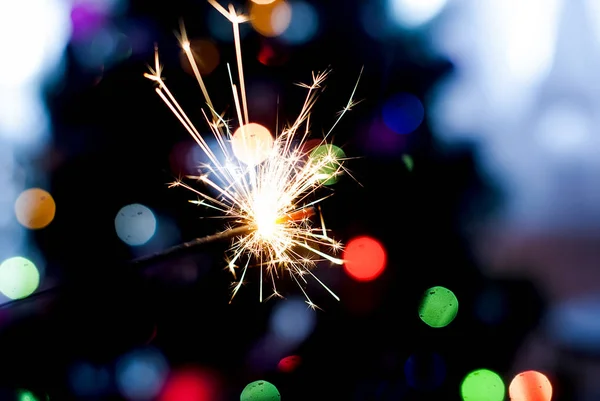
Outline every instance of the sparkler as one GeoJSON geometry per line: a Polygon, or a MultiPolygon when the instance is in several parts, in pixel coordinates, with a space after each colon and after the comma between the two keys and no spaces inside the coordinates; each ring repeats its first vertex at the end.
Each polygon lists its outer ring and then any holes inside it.
{"type": "MultiPolygon", "coordinates": [[[[313,158],[304,146],[309,137],[311,111],[330,71],[313,73],[311,84],[297,84],[308,91],[303,105],[294,123],[285,127],[273,137],[267,128],[250,121],[247,103],[239,25],[249,20],[247,16],[238,13],[231,4],[227,10],[215,0],[208,0],[211,5],[231,22],[235,47],[238,84],[234,83],[231,67],[227,64],[238,127],[234,132],[221,115],[216,112],[196,63],[195,57],[183,25],[180,36],[181,46],[189,62],[209,110],[202,112],[219,149],[212,149],[190,120],[162,78],[158,49],[155,49],[154,67],[144,76],[157,84],[156,92],[206,155],[210,162],[200,166],[200,175],[187,177],[201,183],[208,190],[199,190],[181,180],[174,181],[169,187],[182,187],[197,195],[199,200],[191,202],[217,210],[220,217],[231,220],[228,230],[240,230],[227,253],[227,267],[237,281],[233,283],[231,301],[240,289],[249,267],[258,267],[260,272],[259,298],[261,302],[273,296],[281,296],[275,284],[277,277],[287,272],[301,289],[309,306],[316,308],[304,288],[308,278],[314,279],[338,301],[339,297],[311,271],[317,262],[324,260],[341,266],[344,261],[335,255],[342,249],[342,244],[329,236],[319,205],[327,196],[313,200],[317,192],[327,180],[347,171],[333,147],[313,158]],[[263,294],[263,285],[269,279],[273,293],[265,298],[263,294]],[[319,215],[320,225],[314,227],[311,218],[319,215]]],[[[362,70],[348,101],[329,131],[322,138],[323,145],[345,113],[357,104],[354,98],[362,70]]]]}

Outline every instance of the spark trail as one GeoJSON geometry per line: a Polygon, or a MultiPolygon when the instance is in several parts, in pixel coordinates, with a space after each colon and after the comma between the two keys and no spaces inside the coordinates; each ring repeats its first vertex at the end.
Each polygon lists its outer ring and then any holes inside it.
{"type": "Polygon", "coordinates": [[[237,13],[232,4],[226,9],[214,0],[208,0],[211,5],[231,22],[235,47],[238,84],[234,83],[233,74],[228,64],[230,82],[238,128],[233,131],[229,124],[215,109],[196,63],[196,57],[183,27],[180,36],[181,46],[191,66],[208,108],[203,114],[216,144],[211,147],[186,114],[162,78],[158,49],[155,49],[154,67],[144,76],[156,84],[156,92],[208,158],[208,163],[200,165],[200,175],[186,177],[201,183],[204,189],[200,190],[182,180],[173,181],[170,187],[183,187],[196,195],[199,200],[192,202],[217,210],[220,216],[229,220],[229,230],[244,226],[251,228],[235,238],[227,254],[227,267],[237,281],[233,283],[231,301],[239,291],[250,267],[260,268],[260,281],[259,298],[261,302],[273,296],[281,296],[276,287],[276,279],[286,272],[298,284],[310,307],[316,308],[304,288],[308,279],[315,280],[338,301],[339,297],[313,273],[312,269],[318,261],[327,261],[341,266],[344,261],[336,256],[342,248],[342,244],[329,236],[318,204],[328,196],[315,199],[317,192],[326,181],[346,171],[338,154],[326,141],[340,120],[356,103],[354,98],[362,70],[346,105],[338,114],[338,118],[321,140],[322,150],[316,157],[304,146],[309,138],[311,111],[330,71],[313,73],[311,83],[298,85],[307,91],[305,100],[294,122],[284,128],[273,137],[268,129],[249,120],[239,27],[249,17],[237,13]],[[263,285],[268,282],[273,294],[265,298],[263,294],[263,285]],[[318,214],[320,223],[315,227],[311,218],[318,214]]]}

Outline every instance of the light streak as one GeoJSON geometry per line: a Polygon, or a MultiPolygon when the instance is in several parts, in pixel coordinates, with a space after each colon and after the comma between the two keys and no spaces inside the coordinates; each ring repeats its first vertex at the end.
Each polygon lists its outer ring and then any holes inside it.
{"type": "MultiPolygon", "coordinates": [[[[215,110],[196,64],[196,60],[183,26],[180,38],[181,46],[191,66],[210,112],[203,114],[219,149],[213,150],[200,134],[164,82],[157,49],[155,49],[154,67],[144,76],[156,83],[156,92],[209,159],[201,168],[200,176],[189,176],[205,186],[209,191],[201,191],[180,180],[173,182],[170,187],[182,187],[197,195],[200,200],[192,202],[218,210],[220,217],[230,219],[230,229],[247,225],[252,228],[235,237],[227,254],[227,267],[237,280],[237,270],[242,270],[239,280],[233,283],[232,301],[244,282],[249,267],[258,267],[260,271],[259,301],[263,301],[275,296],[281,296],[274,284],[283,272],[288,273],[304,294],[308,305],[313,308],[317,307],[308,296],[304,288],[306,281],[305,276],[313,278],[337,300],[338,296],[311,272],[317,261],[328,261],[333,264],[342,265],[344,261],[335,255],[343,248],[342,244],[329,236],[319,204],[326,197],[312,200],[317,192],[330,177],[344,173],[343,160],[339,160],[333,151],[316,158],[310,158],[303,146],[310,136],[310,114],[329,71],[313,73],[311,84],[297,84],[308,92],[296,120],[288,127],[276,127],[276,137],[271,141],[258,142],[253,134],[248,113],[239,30],[239,24],[248,21],[248,17],[237,13],[232,5],[226,9],[214,0],[207,1],[232,23],[239,85],[234,83],[231,69],[228,64],[231,87],[239,130],[238,134],[215,110]],[[236,154],[231,144],[234,133],[241,136],[242,143],[257,157],[260,152],[265,158],[252,163],[236,154]],[[271,282],[272,294],[263,299],[263,282],[271,282]],[[318,212],[321,225],[314,228],[311,219],[318,212]],[[312,256],[305,256],[307,250],[312,256]]],[[[322,145],[345,113],[355,105],[354,97],[362,69],[348,102],[322,140],[322,145]]]]}

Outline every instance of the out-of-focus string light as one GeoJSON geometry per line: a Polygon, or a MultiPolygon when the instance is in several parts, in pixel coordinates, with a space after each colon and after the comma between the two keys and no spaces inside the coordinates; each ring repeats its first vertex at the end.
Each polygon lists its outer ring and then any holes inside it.
{"type": "Polygon", "coordinates": [[[148,207],[137,203],[125,206],[120,209],[115,218],[115,229],[118,236],[122,241],[131,246],[138,246],[146,244],[154,235],[157,227],[157,221],[155,215],[148,207]]]}
{"type": "Polygon", "coordinates": [[[509,386],[509,395],[511,401],[550,401],[552,398],[552,386],[548,378],[541,372],[531,370],[520,373],[514,377],[509,386]]]}
{"type": "Polygon", "coordinates": [[[343,254],[344,264],[344,268],[350,277],[358,281],[371,281],[382,275],[387,263],[387,254],[382,244],[376,239],[366,236],[360,236],[350,240],[347,244],[343,254]]]}
{"type": "Polygon", "coordinates": [[[463,380],[460,387],[460,391],[463,401],[500,401],[504,400],[505,394],[505,386],[501,377],[494,371],[487,369],[477,369],[467,374],[463,380]]]}
{"type": "Polygon", "coordinates": [[[15,201],[15,211],[16,217],[20,224],[29,229],[42,229],[49,225],[53,220],[55,216],[56,210],[55,202],[51,194],[44,190],[39,188],[32,188],[23,191],[15,201]]]}
{"type": "Polygon", "coordinates": [[[285,373],[290,373],[294,371],[301,365],[302,361],[301,357],[297,355],[292,355],[285,357],[280,360],[277,366],[278,370],[285,373]]]}
{"type": "Polygon", "coordinates": [[[268,37],[274,37],[279,36],[284,33],[291,23],[292,15],[292,9],[289,4],[289,3],[284,0],[276,0],[266,4],[262,4],[252,3],[250,9],[250,21],[255,30],[262,35],[268,37]]]}
{"type": "Polygon", "coordinates": [[[281,401],[281,396],[278,390],[274,385],[269,382],[263,380],[259,380],[250,383],[244,388],[240,396],[240,401],[281,401]]]}
{"type": "Polygon", "coordinates": [[[404,28],[408,28],[410,29],[418,27],[430,21],[441,12],[448,0],[388,0],[388,6],[391,12],[392,17],[395,22],[404,28]]]}
{"type": "Polygon", "coordinates": [[[77,397],[85,398],[98,397],[105,395],[111,386],[111,375],[106,367],[98,366],[93,365],[87,362],[79,362],[71,366],[69,370],[69,382],[71,390],[77,397]]]}
{"type": "Polygon", "coordinates": [[[0,265],[0,293],[12,300],[24,298],[32,294],[38,288],[40,280],[40,274],[38,269],[32,261],[23,257],[13,257],[3,261],[0,265]]]}
{"type": "Polygon", "coordinates": [[[17,401],[45,401],[49,399],[47,397],[46,400],[39,400],[31,391],[27,390],[19,390],[17,393],[17,401]]]}
{"type": "Polygon", "coordinates": [[[387,127],[398,134],[408,134],[416,130],[422,124],[425,114],[424,106],[421,101],[415,95],[408,93],[398,93],[387,99],[383,106],[381,111],[383,120],[387,127]]]}
{"type": "Polygon", "coordinates": [[[211,401],[219,399],[220,391],[220,386],[218,378],[212,373],[198,367],[187,367],[172,371],[165,382],[157,401],[197,401],[202,400],[211,401]]]}
{"type": "Polygon", "coordinates": [[[118,361],[116,369],[116,378],[118,387],[121,394],[129,400],[136,401],[143,401],[156,399],[164,384],[168,373],[168,363],[162,354],[157,349],[145,349],[133,351],[125,355],[118,361]]]}
{"type": "Polygon", "coordinates": [[[458,300],[452,291],[444,287],[437,286],[427,289],[424,293],[421,299],[418,312],[422,321],[434,328],[441,328],[450,324],[455,318],[458,312],[458,300]]]}
{"type": "MultiPolygon", "coordinates": [[[[208,75],[213,72],[220,62],[220,53],[218,47],[213,41],[205,39],[197,39],[189,41],[190,50],[196,63],[198,71],[203,75],[208,75]]],[[[185,51],[180,52],[180,57],[182,68],[189,74],[195,76],[193,68],[185,51]]]]}
{"type": "Polygon", "coordinates": [[[293,298],[278,303],[273,310],[270,320],[270,330],[280,342],[290,346],[297,346],[308,338],[312,333],[316,325],[316,317],[315,312],[311,309],[307,309],[304,300],[297,298],[293,298]]]}
{"type": "Polygon", "coordinates": [[[295,0],[289,3],[291,10],[291,20],[289,25],[285,31],[281,34],[280,39],[288,43],[296,45],[303,44],[313,39],[316,35],[319,28],[319,16],[315,8],[308,2],[295,0]]]}

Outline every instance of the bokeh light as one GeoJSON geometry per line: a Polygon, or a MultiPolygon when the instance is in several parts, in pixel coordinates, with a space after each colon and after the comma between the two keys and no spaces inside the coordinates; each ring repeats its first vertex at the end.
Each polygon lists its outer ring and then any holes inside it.
{"type": "Polygon", "coordinates": [[[105,11],[88,2],[78,2],[72,6],[70,15],[72,28],[71,39],[76,42],[88,39],[106,24],[109,17],[105,11]]]}
{"type": "Polygon", "coordinates": [[[411,156],[407,154],[403,154],[405,155],[402,155],[402,160],[404,163],[408,171],[412,171],[414,167],[414,162],[411,156]]]}
{"type": "Polygon", "coordinates": [[[281,34],[280,39],[288,43],[297,45],[306,43],[313,39],[318,31],[319,23],[319,17],[317,12],[312,5],[304,1],[293,1],[289,3],[291,10],[291,21],[287,29],[281,34]]]}
{"type": "Polygon", "coordinates": [[[424,107],[420,99],[414,95],[409,93],[398,93],[387,99],[382,108],[382,117],[386,126],[397,134],[409,134],[416,130],[422,123],[425,115],[424,107]]]}
{"type": "Polygon", "coordinates": [[[24,191],[19,195],[15,202],[15,211],[16,217],[20,224],[29,229],[42,229],[49,225],[54,219],[56,211],[56,205],[52,196],[45,190],[38,188],[32,188],[24,191]]]}
{"type": "Polygon", "coordinates": [[[204,153],[200,147],[198,146],[196,142],[189,140],[179,142],[174,145],[169,155],[169,161],[172,172],[177,176],[192,175],[197,175],[201,165],[205,160],[204,153]]]}
{"type": "Polygon", "coordinates": [[[138,203],[125,206],[119,210],[115,219],[115,229],[118,236],[123,242],[131,246],[138,246],[143,245],[151,239],[155,233],[157,225],[155,214],[147,207],[138,203]]]}
{"type": "Polygon", "coordinates": [[[38,399],[31,391],[25,390],[19,390],[17,393],[17,401],[38,401],[38,399]]]}
{"type": "Polygon", "coordinates": [[[134,51],[129,37],[112,26],[104,26],[95,31],[90,37],[83,41],[79,41],[72,44],[73,54],[79,65],[93,71],[97,71],[98,69],[112,66],[130,57],[134,51]]]}
{"type": "Polygon", "coordinates": [[[272,67],[281,66],[285,64],[289,60],[290,56],[290,52],[289,47],[281,45],[277,42],[267,41],[269,40],[263,40],[257,55],[257,58],[260,63],[266,66],[272,67]]]}
{"type": "Polygon", "coordinates": [[[13,257],[3,261],[0,265],[0,292],[8,298],[13,299],[18,299],[26,297],[30,295],[38,288],[40,281],[40,274],[37,268],[33,262],[23,257],[13,257]]]}
{"type": "Polygon", "coordinates": [[[537,371],[530,370],[520,373],[514,377],[509,386],[509,394],[511,401],[550,401],[552,397],[552,386],[548,378],[543,374],[537,371]]]}
{"type": "Polygon", "coordinates": [[[463,401],[503,401],[505,394],[505,386],[501,377],[496,373],[487,369],[479,369],[473,371],[466,375],[461,384],[460,390],[463,401]]]}
{"type": "Polygon", "coordinates": [[[317,177],[319,177],[323,185],[332,185],[338,182],[341,174],[343,170],[340,169],[341,161],[346,158],[344,151],[340,148],[334,145],[329,144],[325,144],[316,147],[310,154],[310,159],[314,163],[323,163],[323,165],[317,173],[317,177]]]}
{"type": "Polygon", "coordinates": [[[240,396],[240,401],[277,401],[281,400],[281,396],[277,388],[272,384],[266,381],[262,380],[258,380],[250,383],[244,388],[240,396]]]}
{"type": "Polygon", "coordinates": [[[270,82],[259,80],[254,80],[248,83],[247,88],[247,94],[249,110],[250,114],[258,117],[269,118],[273,116],[273,111],[276,110],[278,101],[279,91],[280,90],[274,82],[270,82]]]}
{"type": "Polygon", "coordinates": [[[157,350],[153,349],[145,349],[131,352],[121,358],[118,362],[116,368],[116,380],[119,391],[125,398],[135,401],[139,401],[155,399],[165,382],[168,372],[168,365],[166,360],[162,354],[157,350]]]}
{"type": "Polygon", "coordinates": [[[157,401],[215,401],[219,399],[219,383],[216,377],[211,373],[198,368],[185,368],[171,373],[167,380],[157,401]]]}
{"type": "Polygon", "coordinates": [[[400,156],[407,146],[408,137],[404,135],[399,135],[388,127],[384,122],[382,116],[377,116],[367,123],[364,124],[360,131],[359,135],[360,144],[365,154],[380,157],[382,156],[387,157],[396,158],[400,156]]]}
{"type": "Polygon", "coordinates": [[[554,341],[570,349],[582,352],[600,353],[600,326],[598,317],[600,316],[600,294],[586,294],[588,295],[579,296],[563,301],[552,307],[548,312],[545,324],[547,331],[554,341]]]}
{"type": "Polygon", "coordinates": [[[387,255],[384,246],[376,239],[366,236],[361,236],[352,239],[348,242],[343,253],[344,269],[349,276],[358,281],[370,281],[375,279],[381,275],[386,267],[387,259],[387,255]]]}
{"type": "MultiPolygon", "coordinates": [[[[220,52],[216,45],[213,41],[205,39],[189,40],[189,45],[192,52],[193,53],[197,68],[201,75],[208,75],[216,69],[220,62],[220,52]]],[[[182,50],[180,53],[180,62],[184,70],[190,75],[195,76],[193,69],[185,52],[182,50]]]]}
{"type": "Polygon", "coordinates": [[[284,0],[276,0],[268,4],[262,4],[252,3],[250,9],[250,21],[254,29],[263,36],[270,37],[275,37],[280,35],[286,31],[290,24],[292,19],[292,9],[288,3],[284,0]]]}
{"type": "Polygon", "coordinates": [[[95,397],[100,397],[106,393],[111,383],[111,379],[109,371],[106,368],[92,365],[84,362],[75,364],[70,368],[69,375],[69,381],[71,388],[75,395],[82,398],[95,397]]]}
{"type": "Polygon", "coordinates": [[[444,287],[436,286],[425,291],[420,302],[418,310],[419,316],[423,322],[432,327],[437,328],[441,328],[450,324],[455,318],[458,312],[458,301],[454,293],[450,290],[444,287]]]}
{"type": "Polygon", "coordinates": [[[316,312],[312,309],[308,308],[304,299],[295,297],[278,302],[273,309],[270,318],[270,330],[280,342],[292,345],[296,345],[302,342],[312,334],[316,325],[316,312]]]}
{"type": "Polygon", "coordinates": [[[274,140],[271,134],[267,128],[257,123],[249,123],[238,128],[234,133],[232,139],[232,150],[237,159],[246,164],[252,166],[260,163],[267,159],[271,153],[273,148],[274,140]]]}
{"type": "Polygon", "coordinates": [[[302,362],[302,358],[300,356],[296,355],[291,355],[281,359],[278,364],[278,370],[285,373],[290,373],[294,371],[299,367],[302,362]]]}
{"type": "Polygon", "coordinates": [[[415,28],[428,22],[438,15],[447,3],[447,0],[388,0],[389,7],[391,16],[394,22],[400,25],[401,27],[410,29],[415,28]]]}
{"type": "Polygon", "coordinates": [[[250,0],[254,3],[260,5],[264,5],[273,3],[273,2],[277,0],[250,0]]]}
{"type": "Polygon", "coordinates": [[[405,376],[408,384],[412,387],[418,390],[434,390],[440,386],[444,381],[447,373],[445,363],[441,356],[435,353],[417,353],[410,356],[407,360],[404,366],[405,376]]]}

